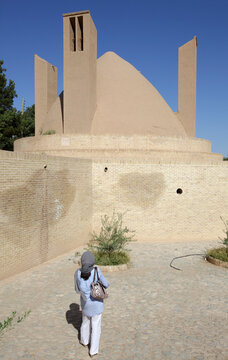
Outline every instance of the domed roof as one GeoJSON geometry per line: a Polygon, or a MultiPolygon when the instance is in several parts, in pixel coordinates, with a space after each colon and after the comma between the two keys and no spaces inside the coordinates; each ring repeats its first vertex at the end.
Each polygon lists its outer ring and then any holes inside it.
{"type": "Polygon", "coordinates": [[[185,137],[187,136],[183,126],[180,121],[159,93],[149,81],[137,70],[129,63],[114,53],[112,52],[107,52],[97,60],[97,108],[93,120],[91,130],[91,134],[108,134],[131,135],[135,134],[148,135],[155,135],[177,137],[185,137]]]}

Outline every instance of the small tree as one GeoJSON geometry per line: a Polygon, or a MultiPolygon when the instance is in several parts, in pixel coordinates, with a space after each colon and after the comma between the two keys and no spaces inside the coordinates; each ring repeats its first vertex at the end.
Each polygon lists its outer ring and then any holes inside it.
{"type": "Polygon", "coordinates": [[[16,91],[15,89],[15,85],[14,81],[10,80],[9,81],[8,85],[7,83],[7,79],[5,74],[6,70],[6,69],[2,67],[2,66],[4,62],[3,60],[0,60],[0,114],[2,114],[6,111],[8,110],[12,110],[13,106],[13,102],[15,97],[17,97],[16,91]]]}
{"type": "Polygon", "coordinates": [[[35,105],[33,105],[31,106],[26,108],[23,114],[21,114],[21,132],[20,137],[24,137],[33,136],[35,135],[35,105]]]}
{"type": "Polygon", "coordinates": [[[0,148],[1,150],[5,150],[12,151],[13,149],[13,145],[14,141],[18,139],[20,136],[21,117],[21,113],[15,109],[11,109],[13,110],[7,110],[2,114],[0,114],[0,148]]]}
{"type": "Polygon", "coordinates": [[[35,116],[34,105],[27,107],[23,114],[19,111],[14,108],[13,105],[14,98],[18,96],[17,95],[15,89],[15,85],[14,81],[10,80],[8,82],[5,74],[6,70],[3,66],[3,60],[0,60],[0,149],[5,150],[12,151],[13,147],[14,141],[22,137],[31,136],[35,135],[35,116]]]}
{"type": "Polygon", "coordinates": [[[227,254],[228,256],[228,220],[225,221],[221,216],[221,219],[223,222],[225,226],[225,230],[222,231],[224,232],[226,236],[223,238],[219,237],[219,238],[222,242],[223,245],[225,245],[227,254]]]}
{"type": "Polygon", "coordinates": [[[220,217],[223,222],[225,226],[225,230],[222,231],[225,233],[225,237],[223,238],[219,237],[219,240],[221,240],[222,244],[225,245],[225,246],[213,248],[208,250],[206,254],[206,258],[210,260],[211,257],[222,261],[226,263],[228,263],[228,223],[227,219],[226,221],[221,217],[220,217]]]}
{"type": "Polygon", "coordinates": [[[129,230],[127,226],[123,226],[123,218],[124,214],[120,213],[117,213],[114,211],[111,217],[105,215],[101,217],[101,227],[99,235],[94,232],[91,235],[91,239],[88,244],[88,250],[94,253],[96,263],[102,265],[113,265],[117,264],[126,263],[130,261],[130,259],[127,253],[126,245],[132,241],[134,241],[135,231],[129,230]]]}

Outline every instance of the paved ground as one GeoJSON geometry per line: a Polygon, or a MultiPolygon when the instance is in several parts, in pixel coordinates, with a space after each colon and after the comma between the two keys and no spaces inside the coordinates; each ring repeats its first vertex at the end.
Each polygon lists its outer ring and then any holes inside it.
{"type": "MultiPolygon", "coordinates": [[[[179,271],[170,268],[169,264],[173,257],[193,253],[201,253],[213,243],[209,242],[190,243],[143,243],[133,243],[132,248],[132,267],[127,271],[116,273],[105,273],[111,284],[109,299],[106,300],[103,318],[100,352],[96,359],[127,360],[183,360],[228,360],[228,270],[205,262],[201,257],[190,257],[174,261],[174,265],[183,269],[179,271]]],[[[0,321],[16,309],[18,316],[31,309],[30,315],[21,323],[17,323],[0,337],[1,346],[0,359],[9,360],[17,359],[44,360],[78,360],[89,359],[88,349],[81,346],[78,341],[78,330],[80,326],[81,314],[79,307],[79,296],[74,292],[73,277],[76,266],[72,260],[74,252],[12,278],[6,282],[0,283],[0,321]]]]}

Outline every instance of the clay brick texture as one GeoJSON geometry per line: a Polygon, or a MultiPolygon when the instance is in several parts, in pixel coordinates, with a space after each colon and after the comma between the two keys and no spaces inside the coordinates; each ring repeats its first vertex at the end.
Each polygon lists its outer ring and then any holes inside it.
{"type": "Polygon", "coordinates": [[[88,239],[88,234],[91,230],[92,209],[91,168],[91,161],[66,158],[59,158],[43,155],[15,153],[0,151],[0,280],[44,262],[85,243],[88,239]]]}
{"type": "Polygon", "coordinates": [[[0,151],[0,280],[30,268],[87,243],[92,230],[99,231],[101,216],[105,214],[111,215],[114,210],[122,212],[126,212],[123,223],[136,232],[136,241],[167,241],[214,240],[219,242],[218,237],[223,235],[224,226],[220,218],[228,219],[228,163],[222,161],[218,164],[151,163],[151,159],[112,159],[102,158],[94,160],[58,157],[41,154],[23,153],[0,151]]]}
{"type": "Polygon", "coordinates": [[[217,240],[219,236],[224,235],[222,231],[224,227],[220,217],[228,218],[228,164],[222,161],[220,165],[196,164],[152,164],[146,161],[131,160],[113,161],[105,159],[98,161],[93,161],[93,229],[98,230],[100,225],[100,217],[105,213],[111,216],[113,209],[123,212],[129,210],[125,216],[125,223],[131,229],[136,230],[136,240],[141,241],[154,241],[158,240],[171,241],[202,240],[217,240]]]}

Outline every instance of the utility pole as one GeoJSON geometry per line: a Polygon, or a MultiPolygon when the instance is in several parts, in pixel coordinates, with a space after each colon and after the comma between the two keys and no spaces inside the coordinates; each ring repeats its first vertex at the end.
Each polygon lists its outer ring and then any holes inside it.
{"type": "MultiPolygon", "coordinates": [[[[21,110],[22,116],[24,113],[24,106],[25,102],[23,97],[22,99],[22,106],[21,110]]],[[[23,137],[23,129],[21,125],[21,137],[23,137]]]]}
{"type": "Polygon", "coordinates": [[[22,102],[22,110],[21,111],[23,115],[24,112],[24,104],[25,102],[23,97],[22,102]]]}

